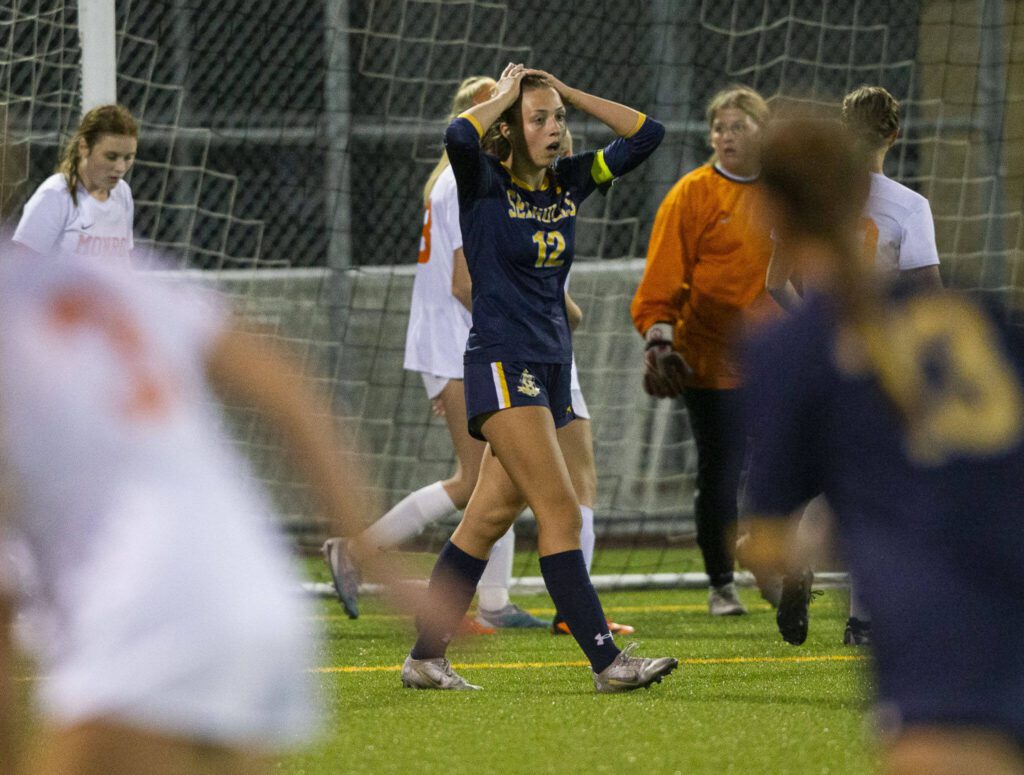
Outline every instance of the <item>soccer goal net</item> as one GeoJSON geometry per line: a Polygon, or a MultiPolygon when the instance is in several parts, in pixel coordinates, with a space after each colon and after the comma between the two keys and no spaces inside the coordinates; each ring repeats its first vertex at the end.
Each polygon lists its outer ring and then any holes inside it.
{"type": "MultiPolygon", "coordinates": [[[[647,111],[667,125],[667,139],[652,161],[582,207],[572,289],[586,316],[575,342],[582,386],[591,410],[599,486],[596,506],[598,551],[615,546],[621,574],[679,571],[675,549],[691,540],[696,453],[681,403],[649,399],[641,392],[641,346],[628,317],[656,207],[672,183],[708,157],[704,104],[716,90],[733,83],[831,104],[860,83],[884,85],[903,103],[903,136],[887,160],[886,173],[930,198],[946,284],[1018,294],[1023,288],[1021,211],[1024,206],[1024,3],[983,0],[616,0],[556,3],[531,0],[118,0],[116,7],[117,97],[142,120],[140,152],[130,180],[137,202],[136,227],[140,248],[157,247],[185,270],[223,286],[245,313],[298,351],[357,429],[360,446],[386,503],[450,474],[454,458],[444,422],[432,416],[419,378],[402,370],[402,352],[422,217],[421,186],[437,158],[451,94],[466,75],[498,73],[507,61],[523,61],[552,71],[567,83],[647,111]]],[[[0,11],[0,116],[17,152],[3,156],[6,201],[22,200],[50,171],[82,108],[78,4],[62,0],[8,0],[0,11]]],[[[279,456],[275,440],[239,413],[236,436],[280,501],[296,540],[315,546],[323,530],[279,456]]],[[[578,113],[568,117],[578,149],[606,143],[610,132],[578,113]]],[[[441,525],[419,541],[435,546],[451,525],[441,525]]]]}

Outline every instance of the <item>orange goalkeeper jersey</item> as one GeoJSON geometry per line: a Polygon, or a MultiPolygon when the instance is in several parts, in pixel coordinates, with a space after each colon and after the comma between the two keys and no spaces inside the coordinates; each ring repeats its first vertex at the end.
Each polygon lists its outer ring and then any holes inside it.
{"type": "Polygon", "coordinates": [[[657,321],[674,324],[675,346],[695,372],[689,386],[704,388],[733,388],[741,384],[734,349],[744,325],[781,312],[765,289],[766,272],[772,250],[769,231],[761,211],[761,185],[731,179],[708,163],[681,178],[665,197],[658,210],[649,243],[645,270],[631,305],[632,320],[641,335],[657,321]]]}

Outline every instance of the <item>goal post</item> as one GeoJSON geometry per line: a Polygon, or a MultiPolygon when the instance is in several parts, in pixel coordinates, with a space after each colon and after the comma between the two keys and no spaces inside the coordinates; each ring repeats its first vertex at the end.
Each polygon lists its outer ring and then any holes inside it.
{"type": "Polygon", "coordinates": [[[81,101],[83,114],[100,105],[117,102],[117,82],[115,20],[115,0],[77,0],[82,75],[81,86],[81,101]]]}

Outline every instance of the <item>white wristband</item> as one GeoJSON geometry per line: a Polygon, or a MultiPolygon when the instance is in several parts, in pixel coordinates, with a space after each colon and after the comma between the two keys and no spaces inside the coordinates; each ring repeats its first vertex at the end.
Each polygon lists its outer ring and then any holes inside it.
{"type": "Polygon", "coordinates": [[[666,322],[659,322],[652,325],[647,331],[645,335],[645,340],[648,346],[665,343],[671,346],[673,342],[673,326],[666,322]]]}

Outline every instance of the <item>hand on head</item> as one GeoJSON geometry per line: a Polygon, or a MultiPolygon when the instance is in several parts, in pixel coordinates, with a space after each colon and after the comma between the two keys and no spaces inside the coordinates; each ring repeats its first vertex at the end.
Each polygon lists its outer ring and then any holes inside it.
{"type": "Polygon", "coordinates": [[[558,78],[547,72],[539,69],[529,70],[530,74],[542,77],[550,87],[554,89],[565,102],[571,105],[575,104],[572,98],[572,90],[562,82],[558,78]]]}
{"type": "Polygon", "coordinates": [[[513,100],[518,97],[522,79],[527,76],[539,76],[549,80],[551,76],[541,70],[531,69],[520,63],[510,63],[504,68],[492,93],[494,97],[507,96],[513,100]]]}

